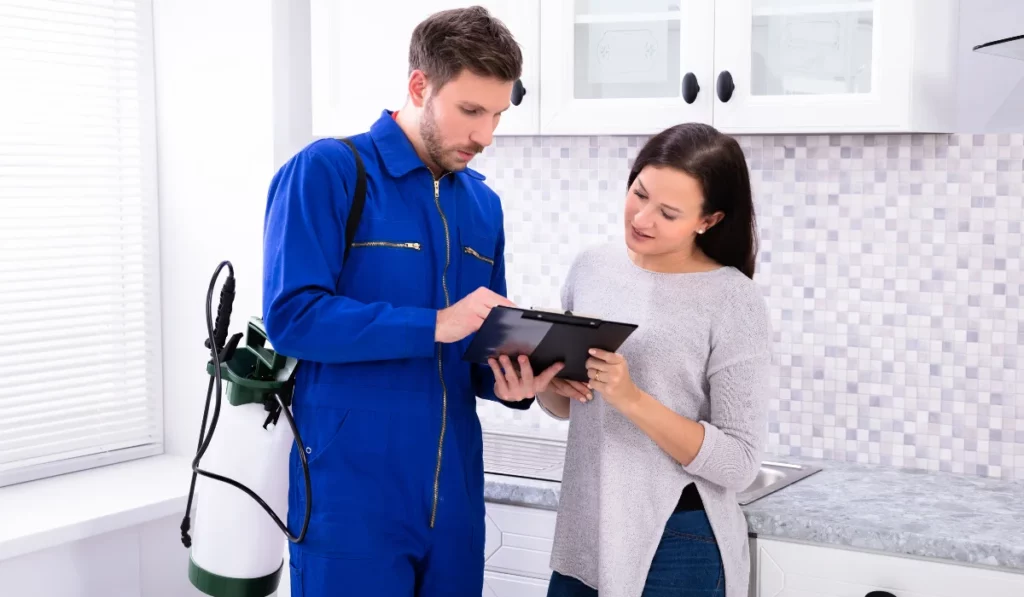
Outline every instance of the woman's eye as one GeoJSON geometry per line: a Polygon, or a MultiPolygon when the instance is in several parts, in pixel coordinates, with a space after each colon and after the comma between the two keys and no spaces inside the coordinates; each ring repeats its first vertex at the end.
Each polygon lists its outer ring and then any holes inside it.
{"type": "Polygon", "coordinates": [[[634,191],[634,193],[638,198],[642,200],[646,200],[648,197],[641,193],[637,191],[634,191]]]}
{"type": "Polygon", "coordinates": [[[674,221],[677,217],[678,216],[670,215],[666,212],[662,212],[662,215],[669,221],[674,221]]]}

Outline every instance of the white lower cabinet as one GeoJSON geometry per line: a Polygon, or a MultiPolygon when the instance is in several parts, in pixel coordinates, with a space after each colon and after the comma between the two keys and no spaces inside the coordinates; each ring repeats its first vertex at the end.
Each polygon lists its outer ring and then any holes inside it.
{"type": "Polygon", "coordinates": [[[758,538],[751,542],[755,591],[749,597],[962,597],[966,596],[1003,597],[1021,597],[1024,593],[1024,575],[977,567],[870,552],[758,538]]]}
{"type": "Polygon", "coordinates": [[[493,503],[486,503],[485,577],[483,597],[545,597],[551,572],[549,564],[555,527],[556,513],[552,511],[493,503]]]}

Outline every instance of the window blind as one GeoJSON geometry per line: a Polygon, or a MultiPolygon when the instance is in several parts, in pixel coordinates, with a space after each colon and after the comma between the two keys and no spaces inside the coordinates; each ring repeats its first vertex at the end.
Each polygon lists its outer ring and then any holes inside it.
{"type": "Polygon", "coordinates": [[[158,260],[151,8],[144,0],[0,0],[0,327],[0,486],[162,452],[158,260]]]}

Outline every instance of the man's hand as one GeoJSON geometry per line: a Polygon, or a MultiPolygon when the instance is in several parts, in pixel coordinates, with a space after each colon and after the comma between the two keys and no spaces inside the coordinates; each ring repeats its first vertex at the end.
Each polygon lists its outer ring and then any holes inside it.
{"type": "Polygon", "coordinates": [[[482,286],[450,307],[439,311],[437,315],[435,334],[435,342],[448,343],[458,342],[479,329],[493,307],[498,305],[514,307],[514,303],[508,299],[482,286]]]}
{"type": "Polygon", "coordinates": [[[519,401],[535,397],[539,393],[545,391],[556,374],[564,368],[563,362],[554,364],[535,377],[527,356],[521,355],[518,359],[518,366],[514,366],[509,356],[501,355],[499,360],[492,358],[488,360],[495,377],[495,395],[500,399],[506,401],[519,401]]]}

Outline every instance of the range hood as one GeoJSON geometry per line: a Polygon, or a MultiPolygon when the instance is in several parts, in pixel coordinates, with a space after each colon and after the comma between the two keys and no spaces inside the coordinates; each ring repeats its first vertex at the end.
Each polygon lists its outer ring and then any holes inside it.
{"type": "Polygon", "coordinates": [[[1011,58],[1014,59],[1024,61],[1024,34],[1015,36],[991,41],[975,46],[972,50],[982,53],[1011,58]]]}

